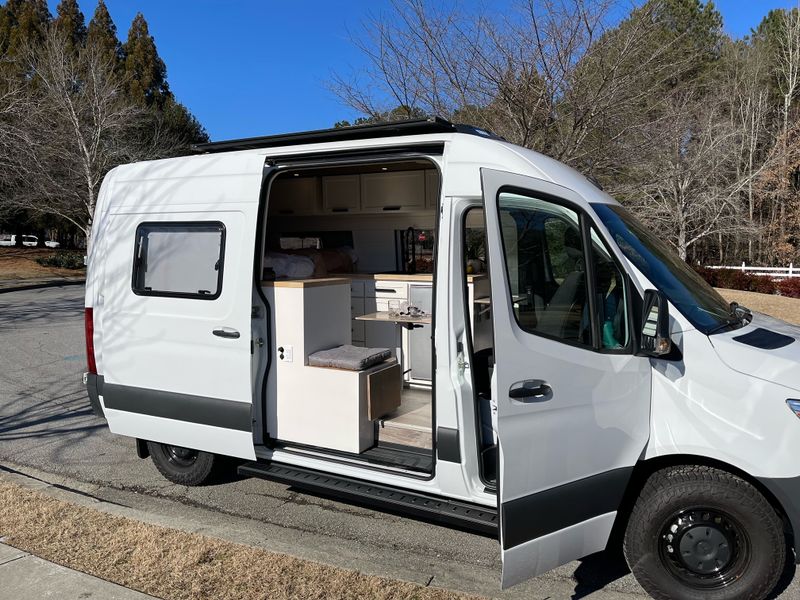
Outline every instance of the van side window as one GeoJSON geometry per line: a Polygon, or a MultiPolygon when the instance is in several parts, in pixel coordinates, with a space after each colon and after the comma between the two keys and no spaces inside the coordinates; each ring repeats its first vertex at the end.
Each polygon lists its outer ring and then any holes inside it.
{"type": "Polygon", "coordinates": [[[553,203],[512,193],[500,192],[498,201],[505,260],[517,323],[523,330],[588,346],[592,345],[591,324],[587,301],[587,279],[585,269],[584,247],[581,234],[579,215],[573,210],[553,203]]]}
{"type": "Polygon", "coordinates": [[[225,228],[221,222],[200,222],[184,223],[172,222],[168,223],[142,223],[137,227],[134,251],[132,289],[138,295],[205,299],[212,300],[221,294],[225,240],[225,228]]]}

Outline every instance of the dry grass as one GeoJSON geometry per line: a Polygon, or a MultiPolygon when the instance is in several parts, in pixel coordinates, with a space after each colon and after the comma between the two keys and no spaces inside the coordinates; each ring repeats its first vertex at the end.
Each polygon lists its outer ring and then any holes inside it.
{"type": "Polygon", "coordinates": [[[73,277],[85,275],[85,270],[72,270],[42,266],[35,262],[34,258],[52,255],[57,250],[46,248],[32,248],[0,247],[0,280],[10,280],[58,277],[73,277]]]}
{"type": "Polygon", "coordinates": [[[789,298],[775,295],[770,295],[744,291],[724,289],[719,289],[719,291],[727,301],[739,303],[754,311],[761,312],[794,324],[800,325],[800,299],[789,298]]]}
{"type": "Polygon", "coordinates": [[[340,598],[417,599],[446,600],[464,597],[448,591],[359,573],[204,536],[144,523],[69,503],[0,479],[0,535],[5,543],[50,561],[168,600],[207,598],[230,600],[243,598],[276,600],[293,598],[314,599],[340,598]]]}

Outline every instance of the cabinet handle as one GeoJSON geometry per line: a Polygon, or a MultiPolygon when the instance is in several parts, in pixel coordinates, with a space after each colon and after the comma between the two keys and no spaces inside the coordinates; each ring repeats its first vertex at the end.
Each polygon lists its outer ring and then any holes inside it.
{"type": "Polygon", "coordinates": [[[332,208],[332,212],[336,213],[340,213],[349,212],[349,208],[332,208]]]}
{"type": "Polygon", "coordinates": [[[399,211],[401,208],[401,206],[386,206],[381,209],[384,211],[399,211]]]}
{"type": "Polygon", "coordinates": [[[379,288],[375,287],[375,292],[384,293],[397,293],[397,290],[389,288],[379,288]]]}

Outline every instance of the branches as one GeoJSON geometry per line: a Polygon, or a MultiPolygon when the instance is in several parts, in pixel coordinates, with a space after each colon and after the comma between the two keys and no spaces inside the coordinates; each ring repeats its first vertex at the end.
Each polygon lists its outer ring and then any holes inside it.
{"type": "MultiPolygon", "coordinates": [[[[800,10],[781,11],[776,60],[764,49],[762,27],[752,40],[735,42],[723,34],[721,18],[712,5],[688,0],[651,0],[629,4],[622,0],[523,0],[504,16],[465,8],[458,3],[434,4],[419,0],[394,0],[391,12],[373,17],[353,40],[367,59],[367,67],[349,79],[337,74],[332,88],[347,105],[376,119],[421,114],[437,114],[493,131],[511,141],[547,154],[591,174],[668,235],[683,257],[694,247],[730,238],[736,252],[745,239],[749,261],[754,259],[759,232],[765,231],[763,179],[783,162],[784,184],[793,129],[791,109],[800,84],[800,10]],[[778,80],[782,108],[774,106],[775,93],[769,89],[778,80]],[[782,135],[775,136],[774,115],[783,116],[782,135]]],[[[772,193],[769,218],[776,219],[777,191],[772,193]]]]}
{"type": "Polygon", "coordinates": [[[135,104],[123,93],[125,83],[119,76],[109,55],[92,45],[70,50],[63,33],[51,26],[43,43],[25,48],[18,57],[28,75],[25,81],[8,74],[1,85],[8,90],[0,100],[0,125],[4,147],[0,162],[0,184],[6,191],[4,203],[6,209],[23,209],[35,214],[55,215],[72,223],[89,234],[100,184],[107,171],[117,164],[175,153],[175,142],[169,143],[162,132],[160,115],[135,104]]]}

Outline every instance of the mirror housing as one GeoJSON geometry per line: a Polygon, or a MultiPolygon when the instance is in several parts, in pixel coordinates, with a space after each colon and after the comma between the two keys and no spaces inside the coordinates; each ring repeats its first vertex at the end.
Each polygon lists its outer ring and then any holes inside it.
{"type": "Polygon", "coordinates": [[[643,355],[654,357],[660,357],[670,353],[672,349],[672,342],[670,338],[668,300],[663,292],[651,289],[645,291],[643,303],[642,320],[640,335],[640,350],[643,355]]]}

